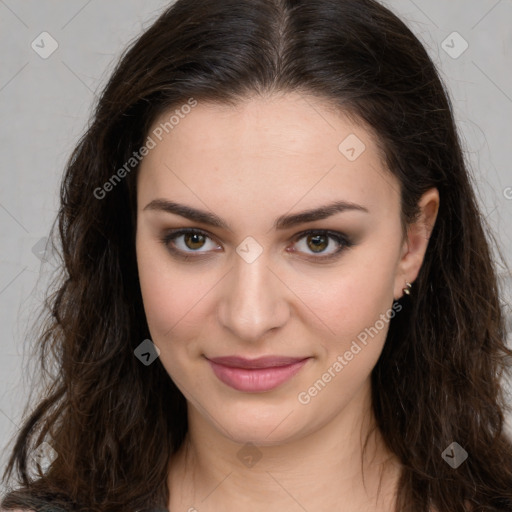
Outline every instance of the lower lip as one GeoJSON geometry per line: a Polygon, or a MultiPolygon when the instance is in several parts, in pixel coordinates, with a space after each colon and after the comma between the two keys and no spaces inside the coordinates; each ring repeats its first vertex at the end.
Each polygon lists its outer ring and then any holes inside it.
{"type": "Polygon", "coordinates": [[[252,392],[260,392],[272,390],[290,379],[304,366],[308,359],[304,359],[296,363],[284,366],[253,369],[235,368],[208,361],[217,378],[225,384],[239,391],[252,392]]]}

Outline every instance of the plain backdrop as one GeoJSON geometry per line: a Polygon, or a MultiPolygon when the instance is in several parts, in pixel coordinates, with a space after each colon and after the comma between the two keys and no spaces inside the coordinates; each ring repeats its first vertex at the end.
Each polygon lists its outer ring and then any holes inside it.
{"type": "MultiPolygon", "coordinates": [[[[29,329],[38,312],[49,273],[42,264],[44,243],[57,212],[59,186],[65,163],[86,125],[94,103],[123,48],[152,23],[168,2],[159,0],[0,0],[0,41],[2,52],[0,72],[0,350],[0,470],[4,468],[12,437],[19,427],[24,407],[29,396],[32,363],[27,351],[30,341],[29,329]]],[[[484,215],[489,222],[510,266],[512,253],[512,128],[512,0],[506,0],[389,0],[384,3],[403,19],[426,46],[448,87],[484,215]]],[[[511,299],[510,276],[502,274],[503,282],[508,283],[502,304],[508,309],[511,299]]]]}

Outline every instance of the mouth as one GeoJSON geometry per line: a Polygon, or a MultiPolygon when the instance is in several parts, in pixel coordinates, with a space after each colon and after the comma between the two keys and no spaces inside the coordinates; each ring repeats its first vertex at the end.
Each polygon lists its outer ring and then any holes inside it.
{"type": "Polygon", "coordinates": [[[267,356],[251,360],[236,356],[230,356],[207,359],[209,364],[215,375],[220,381],[234,389],[246,392],[262,392],[269,391],[279,386],[294,377],[307,362],[311,358],[297,358],[282,356],[267,356]]]}

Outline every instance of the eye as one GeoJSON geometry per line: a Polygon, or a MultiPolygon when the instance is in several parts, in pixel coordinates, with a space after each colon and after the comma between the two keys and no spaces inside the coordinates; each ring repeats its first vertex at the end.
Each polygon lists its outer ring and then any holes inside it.
{"type": "Polygon", "coordinates": [[[332,259],[338,256],[344,250],[354,245],[347,236],[342,233],[325,230],[309,230],[298,235],[295,239],[295,248],[290,252],[302,252],[316,255],[320,254],[322,256],[311,258],[317,260],[323,260],[332,259]],[[328,247],[331,250],[327,251],[328,247]]]}
{"type": "Polygon", "coordinates": [[[180,253],[184,255],[189,254],[211,250],[216,248],[219,246],[208,247],[207,239],[211,241],[211,237],[206,233],[200,230],[194,229],[182,229],[166,234],[162,239],[162,241],[171,252],[180,255],[180,253]]]}
{"type": "MultiPolygon", "coordinates": [[[[294,247],[288,252],[297,253],[304,253],[313,256],[312,260],[331,260],[338,256],[344,250],[354,245],[347,236],[342,233],[325,230],[310,230],[301,233],[294,238],[294,247]]],[[[221,247],[213,242],[209,234],[201,230],[189,228],[173,231],[164,235],[161,240],[171,253],[184,259],[189,259],[189,256],[196,257],[204,256],[208,252],[215,251],[221,247]]]]}

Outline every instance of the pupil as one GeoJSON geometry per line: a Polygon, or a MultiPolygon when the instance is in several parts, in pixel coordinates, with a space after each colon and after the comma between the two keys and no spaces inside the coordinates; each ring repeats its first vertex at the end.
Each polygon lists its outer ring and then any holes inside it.
{"type": "Polygon", "coordinates": [[[194,249],[200,248],[204,242],[201,239],[198,243],[197,238],[202,239],[200,238],[204,238],[203,235],[197,234],[189,234],[187,235],[186,236],[186,243],[189,248],[194,249]],[[188,241],[190,241],[190,239],[193,239],[192,244],[199,244],[199,247],[194,246],[194,247],[189,246],[188,241]]]}
{"type": "Polygon", "coordinates": [[[311,235],[307,238],[311,241],[313,241],[314,247],[311,249],[316,252],[321,252],[321,250],[325,249],[325,248],[327,244],[325,242],[327,237],[324,235],[317,235],[311,236],[311,235]],[[316,249],[321,249],[317,251],[316,249]]]}

